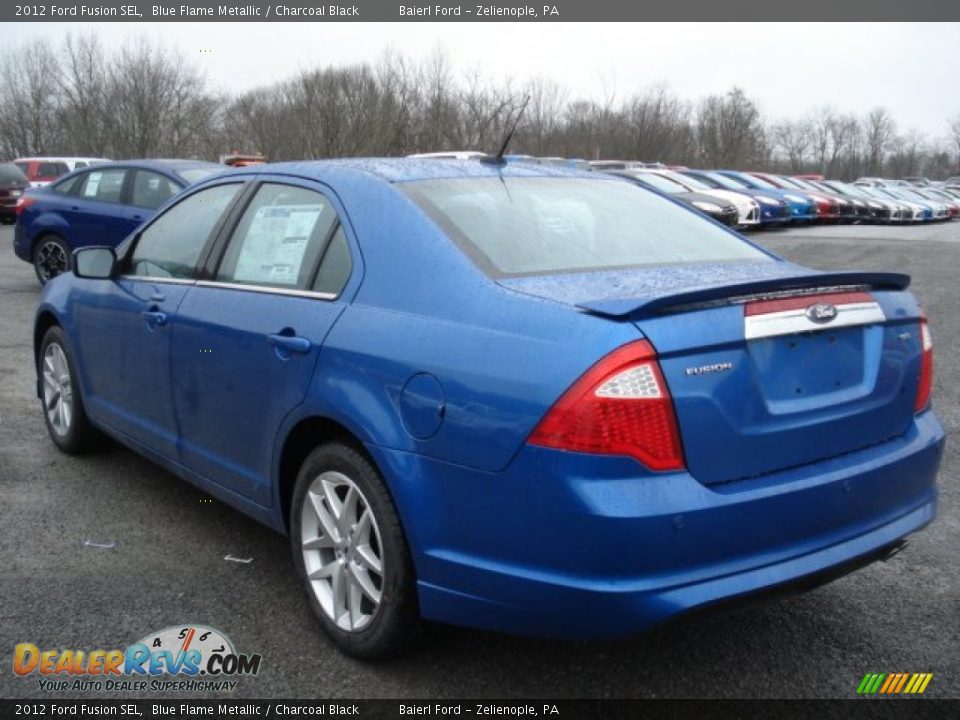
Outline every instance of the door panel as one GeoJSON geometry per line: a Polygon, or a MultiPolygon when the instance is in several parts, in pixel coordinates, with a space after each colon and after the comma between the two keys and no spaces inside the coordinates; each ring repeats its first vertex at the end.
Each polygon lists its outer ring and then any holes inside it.
{"type": "Polygon", "coordinates": [[[181,433],[180,452],[184,463],[201,474],[264,505],[272,504],[269,482],[273,446],[279,426],[287,414],[303,401],[319,356],[321,344],[343,308],[342,304],[308,297],[296,297],[220,287],[200,285],[191,288],[180,308],[173,334],[173,394],[181,433]]]}
{"type": "Polygon", "coordinates": [[[80,298],[76,306],[77,338],[82,357],[94,359],[85,366],[85,402],[91,416],[169,458],[177,458],[177,429],[168,377],[171,340],[177,309],[187,290],[188,284],[162,283],[136,278],[124,277],[114,281],[103,281],[92,288],[87,298],[80,298]]]}
{"type": "Polygon", "coordinates": [[[303,401],[315,369],[323,341],[344,307],[333,300],[343,287],[313,292],[314,278],[319,275],[347,278],[338,268],[351,267],[342,257],[343,243],[334,242],[338,221],[334,207],[326,197],[310,187],[265,181],[257,189],[223,249],[213,282],[202,282],[190,290],[181,307],[174,335],[172,366],[176,410],[181,429],[180,450],[185,463],[199,473],[266,506],[272,503],[270,486],[272,451],[278,429],[286,416],[303,401]],[[318,269],[328,263],[332,271],[324,274],[318,269]]]}

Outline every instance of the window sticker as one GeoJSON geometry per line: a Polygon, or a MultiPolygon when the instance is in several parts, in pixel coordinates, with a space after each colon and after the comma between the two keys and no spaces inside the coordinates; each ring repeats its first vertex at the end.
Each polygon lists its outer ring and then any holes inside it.
{"type": "Polygon", "coordinates": [[[322,205],[310,206],[273,206],[258,209],[249,227],[233,273],[233,281],[242,282],[293,285],[297,284],[310,239],[324,209],[322,205]]]}
{"type": "Polygon", "coordinates": [[[83,193],[84,197],[96,197],[102,177],[102,173],[98,172],[92,172],[89,177],[83,193]]]}

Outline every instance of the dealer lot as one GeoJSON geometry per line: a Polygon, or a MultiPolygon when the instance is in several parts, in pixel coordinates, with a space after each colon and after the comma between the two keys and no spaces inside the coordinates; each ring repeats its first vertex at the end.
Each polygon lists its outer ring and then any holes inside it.
{"type": "MultiPolygon", "coordinates": [[[[940,516],[898,556],[810,593],[723,613],[702,614],[638,638],[605,644],[560,643],[435,627],[420,653],[388,665],[365,665],[340,655],[322,635],[296,583],[285,540],[128,451],[114,446],[100,455],[72,458],[58,453],[48,439],[35,397],[30,326],[39,291],[31,268],[13,257],[11,228],[0,228],[0,528],[0,655],[0,691],[3,697],[41,696],[35,677],[19,679],[10,670],[14,644],[28,641],[44,648],[117,648],[167,626],[194,623],[223,630],[241,651],[264,656],[259,675],[242,679],[232,697],[851,697],[866,672],[933,672],[927,696],[960,696],[960,573],[955,556],[960,543],[960,503],[957,496],[958,452],[949,437],[942,470],[940,516]],[[226,556],[254,559],[248,564],[225,561],[226,556]],[[114,548],[87,547],[87,540],[114,548]]],[[[902,271],[914,276],[913,289],[930,318],[935,347],[935,410],[950,434],[957,429],[960,376],[960,292],[955,279],[960,260],[960,222],[899,228],[870,226],[818,227],[752,235],[755,240],[799,262],[822,269],[857,268],[902,271]]]]}

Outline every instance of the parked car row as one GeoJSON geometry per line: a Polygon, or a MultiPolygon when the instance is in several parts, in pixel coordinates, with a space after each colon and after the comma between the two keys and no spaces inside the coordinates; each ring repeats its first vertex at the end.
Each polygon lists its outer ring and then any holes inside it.
{"type": "Polygon", "coordinates": [[[678,168],[655,165],[638,166],[614,161],[600,161],[589,164],[593,169],[628,177],[652,189],[669,193],[722,222],[743,228],[779,226],[789,223],[832,222],[861,223],[899,223],[949,220],[960,215],[960,189],[860,183],[851,184],[840,181],[798,177],[772,173],[678,168]],[[723,191],[728,201],[732,194],[751,200],[754,207],[749,213],[741,209],[735,222],[728,223],[729,213],[690,198],[691,193],[717,193],[723,191]]]}

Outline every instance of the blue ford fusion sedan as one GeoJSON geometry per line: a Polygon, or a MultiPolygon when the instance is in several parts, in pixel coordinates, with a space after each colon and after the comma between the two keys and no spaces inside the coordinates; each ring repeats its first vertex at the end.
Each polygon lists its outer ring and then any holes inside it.
{"type": "Polygon", "coordinates": [[[318,621],[341,650],[362,658],[382,658],[408,648],[424,619],[540,636],[599,638],[634,633],[696,608],[782,586],[818,582],[887,555],[934,518],[944,433],[930,408],[933,351],[927,323],[903,275],[871,272],[821,273],[787,262],[666,198],[616,177],[552,167],[484,161],[391,159],[267,165],[213,178],[186,190],[119,246],[77,250],[71,271],[46,284],[35,320],[37,390],[50,437],[67,454],[88,451],[104,433],[290,538],[293,564],[318,621]]]}

